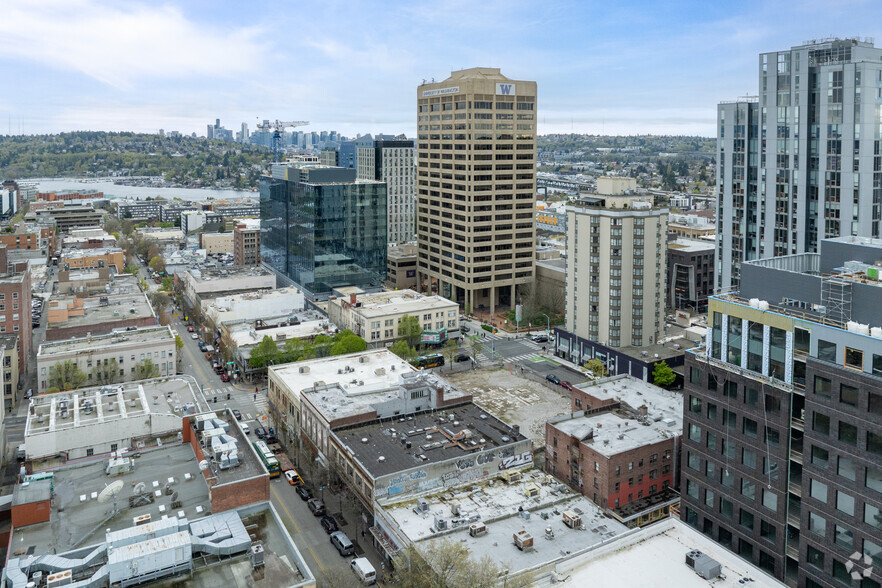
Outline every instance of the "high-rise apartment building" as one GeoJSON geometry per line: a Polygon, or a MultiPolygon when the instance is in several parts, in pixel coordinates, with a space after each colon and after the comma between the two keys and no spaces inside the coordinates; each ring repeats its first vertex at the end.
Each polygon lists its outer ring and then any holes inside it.
{"type": "Polygon", "coordinates": [[[493,313],[497,306],[510,307],[517,303],[518,287],[534,280],[537,86],[535,82],[512,80],[502,75],[498,68],[473,68],[453,72],[445,81],[421,84],[417,90],[418,114],[418,186],[417,229],[419,254],[418,281],[421,290],[426,280],[437,287],[439,294],[468,308],[486,307],[493,313]]]}
{"type": "Polygon", "coordinates": [[[386,220],[386,185],[382,182],[357,180],[355,169],[324,166],[313,161],[272,166],[272,175],[261,178],[260,186],[261,240],[261,258],[283,281],[298,285],[311,298],[326,298],[335,287],[356,286],[368,290],[380,289],[385,278],[387,243],[386,220]]]}
{"type": "Polygon", "coordinates": [[[759,95],[718,105],[718,243],[716,263],[717,288],[738,288],[742,261],[817,251],[821,239],[842,235],[879,236],[882,211],[882,139],[878,131],[882,115],[877,107],[878,85],[882,77],[882,50],[858,39],[829,39],[812,41],[781,52],[762,53],[759,58],[759,95]]]}
{"type": "Polygon", "coordinates": [[[882,239],[841,237],[821,241],[820,252],[743,262],[739,292],[714,295],[709,302],[709,331],[705,348],[687,351],[685,364],[683,466],[681,470],[682,519],[792,586],[878,586],[882,578],[882,316],[878,310],[882,304],[882,239]]]}
{"type": "Polygon", "coordinates": [[[567,262],[566,330],[578,336],[610,347],[641,346],[657,343],[663,336],[665,303],[667,208],[654,207],[650,197],[634,195],[636,180],[632,178],[597,178],[597,195],[578,199],[574,205],[567,207],[567,240],[569,244],[567,262]]]}
{"type": "Polygon", "coordinates": [[[387,216],[388,238],[390,243],[399,243],[413,240],[415,233],[415,220],[416,199],[415,192],[416,174],[414,141],[403,136],[379,135],[373,139],[369,134],[354,141],[356,148],[358,178],[362,180],[375,180],[385,182],[387,186],[387,216]]]}

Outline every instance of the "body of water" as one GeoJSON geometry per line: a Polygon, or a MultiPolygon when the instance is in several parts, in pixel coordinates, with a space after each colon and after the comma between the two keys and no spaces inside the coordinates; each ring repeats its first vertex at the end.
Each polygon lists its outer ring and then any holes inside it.
{"type": "Polygon", "coordinates": [[[136,186],[116,185],[113,181],[95,180],[82,180],[71,178],[40,178],[22,180],[23,183],[36,183],[40,192],[58,192],[71,191],[92,192],[99,191],[104,193],[105,197],[125,199],[142,199],[159,196],[170,200],[177,198],[189,201],[200,201],[208,199],[223,200],[233,200],[243,198],[258,198],[258,192],[217,189],[193,189],[170,187],[136,186]]]}

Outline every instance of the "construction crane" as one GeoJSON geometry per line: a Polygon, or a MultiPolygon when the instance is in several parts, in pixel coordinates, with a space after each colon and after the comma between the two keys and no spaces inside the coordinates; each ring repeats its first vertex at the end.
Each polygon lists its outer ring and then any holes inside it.
{"type": "Polygon", "coordinates": [[[276,120],[273,122],[266,120],[262,123],[257,123],[256,128],[261,132],[272,133],[272,145],[273,157],[275,161],[279,161],[279,154],[281,150],[281,142],[282,136],[286,129],[295,127],[308,125],[309,121],[282,121],[276,120]]]}

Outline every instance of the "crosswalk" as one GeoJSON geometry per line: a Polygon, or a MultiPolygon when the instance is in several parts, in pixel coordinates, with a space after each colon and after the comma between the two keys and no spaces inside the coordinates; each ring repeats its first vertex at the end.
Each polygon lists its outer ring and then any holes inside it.
{"type": "MultiPolygon", "coordinates": [[[[547,348],[547,344],[537,343],[531,340],[526,335],[518,339],[519,344],[530,349],[530,351],[519,354],[520,355],[501,357],[506,361],[513,362],[532,359],[541,356],[543,347],[547,348]]],[[[482,351],[477,355],[478,361],[490,361],[493,359],[498,358],[499,354],[494,354],[491,349],[492,341],[499,340],[508,340],[508,336],[503,336],[488,333],[482,340],[482,351]]]]}
{"type": "Polygon", "coordinates": [[[211,402],[216,395],[219,405],[227,403],[227,396],[229,393],[230,401],[229,403],[231,408],[238,408],[243,414],[244,420],[251,420],[256,419],[260,416],[268,416],[269,410],[267,397],[264,390],[259,390],[256,394],[252,388],[246,388],[238,389],[231,385],[223,385],[214,390],[205,390],[205,397],[211,402]]]}

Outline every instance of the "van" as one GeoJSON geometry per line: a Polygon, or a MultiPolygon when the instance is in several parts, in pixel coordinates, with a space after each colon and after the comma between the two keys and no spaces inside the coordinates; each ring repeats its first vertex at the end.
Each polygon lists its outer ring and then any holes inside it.
{"type": "Polygon", "coordinates": [[[333,546],[337,549],[341,556],[349,556],[354,554],[354,546],[346,534],[340,530],[330,534],[330,540],[333,546]]]}
{"type": "Polygon", "coordinates": [[[16,455],[16,459],[21,461],[26,459],[26,451],[25,446],[24,444],[17,446],[16,455]]]}
{"type": "Polygon", "coordinates": [[[364,585],[376,584],[376,572],[375,570],[367,558],[362,557],[351,560],[350,567],[359,578],[364,585]]]}

